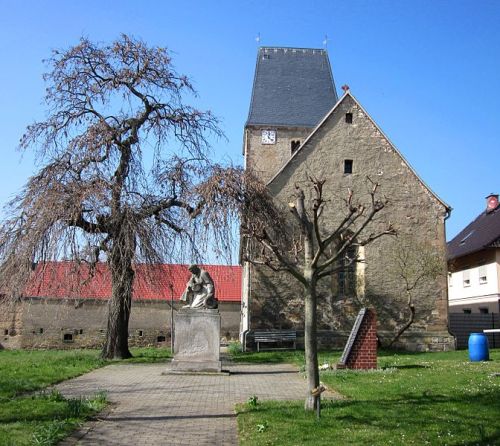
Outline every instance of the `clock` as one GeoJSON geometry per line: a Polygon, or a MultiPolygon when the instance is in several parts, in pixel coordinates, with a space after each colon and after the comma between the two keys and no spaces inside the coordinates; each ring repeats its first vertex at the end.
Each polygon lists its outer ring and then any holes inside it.
{"type": "Polygon", "coordinates": [[[262,130],[261,137],[262,144],[275,144],[276,142],[276,131],[274,130],[262,130]]]}

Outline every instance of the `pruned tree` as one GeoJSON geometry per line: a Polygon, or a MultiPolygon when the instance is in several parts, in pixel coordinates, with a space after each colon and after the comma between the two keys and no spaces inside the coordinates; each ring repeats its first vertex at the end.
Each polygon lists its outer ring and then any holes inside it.
{"type": "MultiPolygon", "coordinates": [[[[364,204],[355,201],[354,193],[349,191],[343,203],[344,212],[338,218],[333,226],[330,220],[322,217],[327,206],[335,206],[323,196],[323,191],[326,181],[311,177],[304,185],[296,185],[294,195],[288,205],[288,211],[292,217],[287,216],[264,190],[257,188],[260,209],[252,208],[255,198],[246,204],[251,208],[242,222],[241,230],[243,237],[250,241],[248,248],[244,254],[244,259],[255,265],[268,268],[276,272],[284,271],[302,285],[304,300],[305,355],[308,392],[305,402],[305,410],[312,410],[318,407],[320,399],[317,343],[317,321],[318,285],[321,280],[348,268],[355,263],[363,260],[356,255],[352,256],[348,254],[351,246],[364,246],[386,235],[394,235],[395,231],[390,223],[374,226],[369,225],[385,206],[386,201],[378,198],[379,183],[374,183],[368,178],[370,189],[368,195],[370,201],[364,204]],[[379,229],[371,230],[372,226],[379,229]]],[[[248,186],[247,193],[251,198],[252,187],[248,186]]]]}
{"type": "MultiPolygon", "coordinates": [[[[100,259],[108,262],[112,280],[112,295],[110,299],[106,341],[102,351],[103,358],[123,358],[131,356],[128,347],[128,330],[134,274],[134,262],[159,262],[172,259],[185,248],[193,248],[193,231],[198,226],[196,245],[203,251],[202,241],[213,240],[214,236],[203,236],[208,229],[215,229],[215,239],[227,243],[228,233],[219,214],[216,221],[210,219],[211,214],[195,220],[210,203],[196,188],[214,173],[208,157],[209,138],[222,136],[217,119],[209,112],[201,111],[185,103],[185,94],[196,95],[190,80],[174,70],[169,52],[163,48],[146,46],[145,42],[123,35],[110,45],[96,44],[82,37],[79,44],[64,51],[54,51],[48,62],[49,72],[43,77],[48,84],[45,99],[48,109],[47,119],[29,125],[20,142],[21,150],[33,149],[42,167],[27,183],[22,191],[9,205],[0,231],[1,289],[10,291],[11,296],[21,292],[29,276],[32,263],[65,258],[94,264],[100,259]]],[[[205,182],[205,192],[218,179],[205,182]]]]}
{"type": "MultiPolygon", "coordinates": [[[[403,292],[403,306],[402,317],[395,329],[394,335],[390,339],[382,340],[382,344],[388,348],[392,347],[399,339],[415,322],[417,310],[417,306],[419,306],[422,314],[426,313],[425,303],[428,299],[415,299],[420,293],[425,292],[424,286],[430,282],[434,283],[435,279],[446,272],[446,264],[444,258],[435,248],[428,244],[424,244],[415,240],[411,237],[399,237],[395,245],[393,252],[393,258],[389,262],[389,269],[391,274],[396,277],[401,285],[403,292]]],[[[392,304],[397,307],[397,301],[392,304]]],[[[430,307],[427,312],[431,311],[430,307]]]]}

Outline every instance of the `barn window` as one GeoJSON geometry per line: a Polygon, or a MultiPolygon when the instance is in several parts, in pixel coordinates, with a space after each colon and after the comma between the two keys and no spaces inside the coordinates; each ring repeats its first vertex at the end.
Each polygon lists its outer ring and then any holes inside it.
{"type": "Polygon", "coordinates": [[[353,120],[353,114],[351,113],[346,113],[345,116],[345,122],[349,124],[352,124],[353,120]]]}
{"type": "Polygon", "coordinates": [[[352,174],[353,170],[353,160],[346,159],[345,161],[344,159],[344,173],[347,174],[352,174]]]}
{"type": "Polygon", "coordinates": [[[480,313],[483,314],[487,314],[489,313],[489,309],[486,307],[480,307],[479,310],[480,313]]]}
{"type": "Polygon", "coordinates": [[[63,341],[66,342],[73,342],[73,334],[69,333],[65,333],[63,336],[63,341]]]}
{"type": "Polygon", "coordinates": [[[80,329],[79,332],[79,334],[83,334],[83,329],[80,329]]]}
{"type": "Polygon", "coordinates": [[[8,329],[4,329],[4,335],[8,335],[9,334],[9,330],[8,329]]]}
{"type": "Polygon", "coordinates": [[[139,337],[143,337],[143,330],[138,330],[138,335],[139,337]]]}
{"type": "Polygon", "coordinates": [[[300,140],[292,140],[291,143],[291,154],[293,155],[297,150],[300,146],[300,140]]]}
{"type": "Polygon", "coordinates": [[[39,328],[39,334],[43,334],[44,333],[44,329],[43,328],[39,328]]]}
{"type": "Polygon", "coordinates": [[[469,308],[464,308],[463,311],[464,314],[471,314],[472,312],[473,311],[469,308]]]}
{"type": "Polygon", "coordinates": [[[162,335],[161,335],[157,337],[157,341],[158,343],[163,342],[167,341],[166,340],[166,337],[162,335]]]}

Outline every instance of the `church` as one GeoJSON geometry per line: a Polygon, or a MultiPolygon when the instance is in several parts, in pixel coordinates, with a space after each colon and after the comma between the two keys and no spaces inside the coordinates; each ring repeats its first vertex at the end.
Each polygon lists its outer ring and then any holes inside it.
{"type": "MultiPolygon", "coordinates": [[[[390,222],[397,231],[397,237],[382,237],[363,247],[356,254],[362,261],[354,263],[348,269],[323,279],[318,301],[318,338],[322,347],[343,347],[360,307],[373,307],[377,313],[379,340],[389,340],[415,313],[411,324],[393,346],[413,351],[448,350],[454,348],[454,338],[448,333],[445,222],[451,210],[418,175],[345,85],[341,98],[337,94],[327,51],[323,49],[261,47],[258,51],[248,118],[244,128],[243,151],[245,166],[266,183],[276,201],[285,204],[289,202],[295,186],[313,176],[324,181],[324,196],[329,202],[322,219],[333,229],[343,215],[343,199],[351,190],[356,197],[367,198],[367,178],[380,183],[380,192],[387,204],[366,231],[376,230],[382,222],[390,222]],[[398,268],[401,252],[415,259],[415,253],[432,253],[438,260],[437,273],[417,281],[417,285],[408,291],[408,278],[398,268]]],[[[303,333],[303,299],[299,283],[263,267],[243,262],[241,341],[251,348],[253,331],[265,329],[296,329],[299,341],[303,333]]]]}

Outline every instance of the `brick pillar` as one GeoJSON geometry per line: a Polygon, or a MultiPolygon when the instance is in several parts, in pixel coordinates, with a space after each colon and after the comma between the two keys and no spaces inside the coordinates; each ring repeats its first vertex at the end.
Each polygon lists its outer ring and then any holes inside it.
{"type": "Polygon", "coordinates": [[[377,368],[377,342],[376,319],[376,314],[375,310],[370,308],[366,312],[353,345],[346,362],[346,367],[350,369],[373,369],[377,368]]]}

